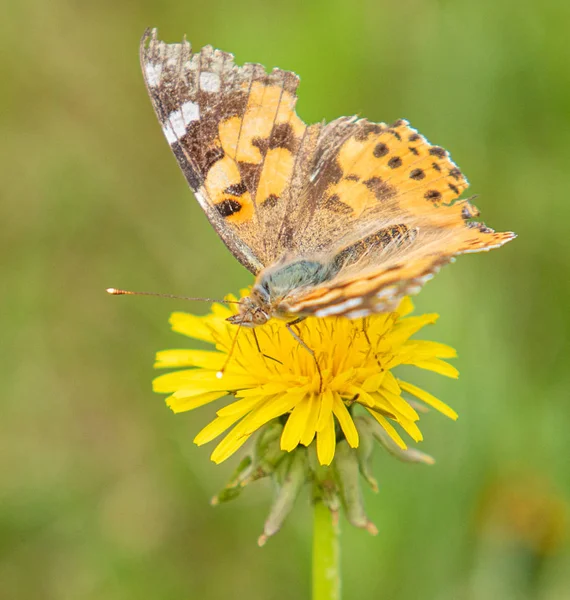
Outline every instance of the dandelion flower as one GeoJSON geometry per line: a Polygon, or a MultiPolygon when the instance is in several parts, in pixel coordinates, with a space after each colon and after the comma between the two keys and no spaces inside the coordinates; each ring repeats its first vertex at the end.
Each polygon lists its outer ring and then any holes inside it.
{"type": "Polygon", "coordinates": [[[213,304],[211,313],[201,317],[179,312],[172,314],[170,322],[174,331],[214,345],[214,350],[179,349],[158,352],[155,366],[159,368],[190,367],[157,377],[154,381],[154,391],[169,394],[166,403],[176,413],[195,409],[229,395],[236,398],[218,409],[216,418],[198,433],[194,441],[200,446],[225,434],[212,453],[211,459],[218,464],[231,456],[256,432],[271,422],[280,422],[280,450],[290,453],[300,445],[316,447],[316,455],[321,465],[329,465],[333,460],[337,443],[345,440],[350,448],[357,448],[360,442],[357,410],[361,410],[378,429],[376,437],[384,437],[387,446],[413,459],[410,453],[399,429],[416,442],[422,440],[418,412],[425,403],[454,420],[458,416],[452,409],[428,392],[394,374],[393,370],[400,365],[412,365],[456,379],[458,371],[445,360],[456,356],[455,350],[441,343],[409,339],[423,327],[436,322],[438,314],[410,316],[414,306],[409,298],[405,298],[394,312],[353,320],[341,317],[308,318],[295,326],[299,336],[314,352],[317,361],[288,331],[285,322],[274,319],[254,330],[241,328],[228,358],[237,329],[225,320],[235,312],[220,304],[213,304]]]}

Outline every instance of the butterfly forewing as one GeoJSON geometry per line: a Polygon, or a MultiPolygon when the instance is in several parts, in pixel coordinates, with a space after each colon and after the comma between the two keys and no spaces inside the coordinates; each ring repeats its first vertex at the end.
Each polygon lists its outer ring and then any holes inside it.
{"type": "Polygon", "coordinates": [[[292,181],[298,180],[311,161],[320,125],[308,128],[295,113],[296,93],[299,78],[293,73],[277,69],[268,74],[262,65],[247,64],[242,67],[236,66],[232,55],[207,46],[193,54],[189,43],[167,44],[158,40],[154,30],[145,34],[141,43],[141,63],[150,97],[167,139],[190,186],[215,229],[237,258],[254,273],[277,259],[275,223],[283,220],[292,181]]]}

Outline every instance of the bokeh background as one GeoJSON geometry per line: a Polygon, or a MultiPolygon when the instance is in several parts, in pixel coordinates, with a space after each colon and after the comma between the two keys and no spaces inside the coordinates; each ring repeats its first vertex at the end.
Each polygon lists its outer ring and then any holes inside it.
{"type": "Polygon", "coordinates": [[[174,416],[150,387],[154,351],[186,344],[168,329],[171,310],[207,311],[207,307],[151,298],[110,298],[103,291],[110,286],[217,297],[251,283],[251,278],[222,245],[190,193],[156,121],[139,72],[137,43],[146,26],[158,26],[161,38],[177,42],[185,32],[196,48],[208,43],[235,53],[238,62],[252,61],[294,70],[302,76],[298,113],[308,122],[356,113],[388,122],[404,116],[433,142],[447,147],[469,178],[486,222],[497,229],[517,231],[519,238],[498,252],[463,257],[442,272],[417,298],[417,309],[443,315],[429,336],[458,348],[458,382],[421,372],[414,378],[461,413],[456,424],[432,412],[423,418],[424,449],[438,458],[431,468],[400,464],[379,451],[375,465],[381,493],[365,495],[369,513],[381,532],[374,538],[343,523],[343,568],[346,599],[562,599],[570,597],[570,556],[568,547],[569,437],[570,151],[570,4],[564,1],[454,0],[267,2],[253,0],[205,2],[193,0],[129,1],[11,0],[2,4],[0,26],[1,281],[2,413],[0,424],[0,597],[12,599],[127,599],[308,598],[310,591],[311,516],[306,495],[280,534],[260,550],[255,543],[271,499],[271,488],[260,481],[234,503],[212,509],[208,499],[222,487],[237,461],[216,467],[191,440],[212,415],[211,409],[174,416]]]}

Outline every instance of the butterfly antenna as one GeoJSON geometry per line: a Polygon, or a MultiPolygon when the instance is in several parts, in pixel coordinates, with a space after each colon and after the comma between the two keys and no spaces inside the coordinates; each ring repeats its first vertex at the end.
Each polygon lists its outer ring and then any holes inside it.
{"type": "Polygon", "coordinates": [[[138,295],[162,297],[166,298],[193,301],[216,302],[230,304],[241,304],[241,301],[224,300],[196,297],[190,297],[159,293],[149,292],[131,291],[113,288],[107,288],[106,292],[111,295],[138,295]]]}
{"type": "Polygon", "coordinates": [[[216,373],[216,377],[221,380],[227,367],[232,357],[242,325],[244,321],[243,318],[239,323],[236,333],[232,341],[228,355],[221,369],[216,373]]]}

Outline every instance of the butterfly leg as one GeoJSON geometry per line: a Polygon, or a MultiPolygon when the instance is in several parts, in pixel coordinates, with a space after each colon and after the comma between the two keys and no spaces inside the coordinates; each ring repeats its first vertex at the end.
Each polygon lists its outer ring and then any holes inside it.
{"type": "Polygon", "coordinates": [[[277,359],[266,354],[262,352],[256,332],[254,328],[253,327],[251,331],[252,331],[257,348],[258,352],[265,358],[272,360],[282,365],[283,363],[277,359]]]}
{"type": "Polygon", "coordinates": [[[299,318],[287,323],[286,326],[288,330],[297,342],[311,354],[314,360],[319,376],[320,383],[319,384],[319,393],[322,392],[323,383],[323,379],[321,369],[317,359],[316,354],[302,339],[299,333],[294,332],[293,326],[294,326],[303,321],[306,317],[301,317],[299,318]]]}

